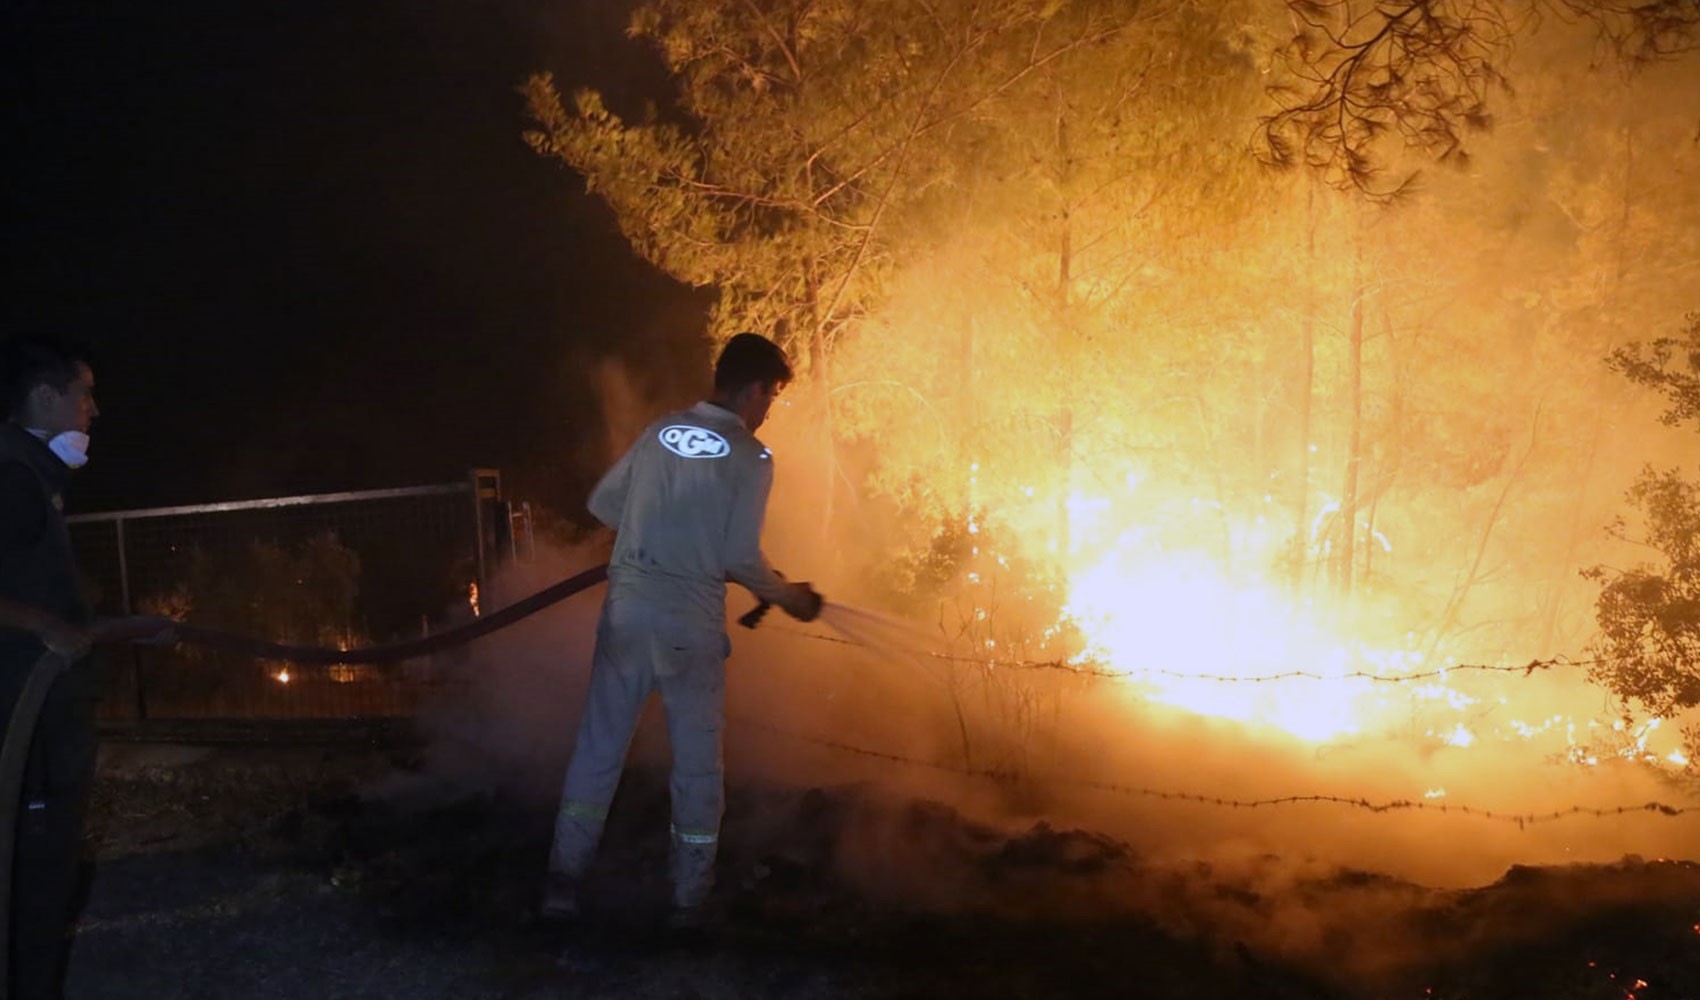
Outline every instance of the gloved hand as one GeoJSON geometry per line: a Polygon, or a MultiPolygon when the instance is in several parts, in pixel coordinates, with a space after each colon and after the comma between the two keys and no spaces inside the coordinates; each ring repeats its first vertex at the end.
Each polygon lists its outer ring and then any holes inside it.
{"type": "Polygon", "coordinates": [[[755,629],[760,623],[772,606],[770,602],[762,601],[737,619],[738,624],[747,629],[755,629]]]}
{"type": "Polygon", "coordinates": [[[788,615],[802,622],[810,622],[818,617],[824,605],[824,598],[806,582],[787,583],[784,595],[776,602],[788,615]]]}

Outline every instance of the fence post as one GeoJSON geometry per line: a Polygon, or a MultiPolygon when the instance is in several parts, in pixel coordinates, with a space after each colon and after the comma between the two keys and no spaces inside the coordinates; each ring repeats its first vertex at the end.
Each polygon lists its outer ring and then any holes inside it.
{"type": "Polygon", "coordinates": [[[533,519],[530,501],[525,501],[512,508],[512,516],[519,526],[512,531],[514,542],[514,558],[516,563],[522,560],[528,563],[535,560],[535,542],[533,530],[533,519]]]}
{"type": "MultiPolygon", "coordinates": [[[[125,616],[133,615],[132,600],[126,546],[125,520],[121,517],[114,520],[120,581],[120,597],[121,613],[125,616]]],[[[133,643],[127,644],[130,657],[136,721],[147,720],[147,705],[144,666],[140,647],[133,643]]]]}
{"type": "Polygon", "coordinates": [[[500,472],[492,469],[471,469],[468,474],[470,483],[475,547],[475,569],[480,605],[488,605],[493,596],[488,588],[492,564],[499,555],[496,533],[494,529],[494,508],[501,498],[500,472]]]}

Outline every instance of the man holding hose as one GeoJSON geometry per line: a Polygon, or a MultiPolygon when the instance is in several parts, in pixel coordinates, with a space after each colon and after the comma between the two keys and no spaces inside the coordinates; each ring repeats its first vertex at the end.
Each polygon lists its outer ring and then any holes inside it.
{"type": "Polygon", "coordinates": [[[72,666],[49,689],[27,753],[21,800],[0,811],[16,819],[11,899],[0,902],[10,907],[9,996],[15,1000],[60,997],[74,912],[82,830],[95,760],[94,704],[99,692],[93,660],[86,655],[93,639],[91,611],[82,592],[61,507],[61,495],[72,470],[85,463],[89,430],[98,411],[93,394],[93,373],[82,351],[54,341],[16,339],[5,343],[1,364],[8,418],[0,427],[0,725],[10,730],[13,713],[35,664],[49,651],[72,666]]]}
{"type": "Polygon", "coordinates": [[[652,423],[595,487],[587,504],[592,514],[617,532],[608,572],[608,590],[598,626],[588,697],[564,783],[549,864],[543,914],[555,920],[576,916],[578,886],[595,853],[641,708],[654,688],[662,694],[673,757],[671,778],[673,925],[697,926],[712,885],[722,809],[721,733],[724,722],[724,663],[731,646],[725,630],[725,585],[728,578],[803,622],[816,618],[823,600],[807,583],[788,583],[770,567],[759,545],[773,473],[770,453],[754,435],[793,372],[781,348],[762,336],[741,332],[728,342],[716,362],[712,398],[652,423]]]}

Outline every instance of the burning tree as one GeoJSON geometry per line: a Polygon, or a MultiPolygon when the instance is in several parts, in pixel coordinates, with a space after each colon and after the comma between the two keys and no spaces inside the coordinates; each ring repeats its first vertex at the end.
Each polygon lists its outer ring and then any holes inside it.
{"type": "MultiPolygon", "coordinates": [[[[1524,47],[1524,64],[1507,63],[1521,8],[1440,3],[1349,5],[1277,5],[1097,0],[931,4],[786,0],[713,4],[652,0],[630,25],[672,70],[678,100],[668,109],[616,109],[592,90],[565,94],[545,75],[530,80],[531,145],[584,176],[639,254],[676,278],[720,291],[712,334],[752,327],[778,336],[802,362],[804,407],[772,425],[787,466],[814,466],[827,521],[848,496],[874,544],[857,548],[908,596],[965,601],[969,623],[993,607],[1030,607],[1034,636],[1067,636],[1070,623],[1121,616],[1121,626],[1082,626],[1105,659],[1239,673],[1389,652],[1375,669],[1456,656],[1545,655],[1581,639],[1573,610],[1592,596],[1575,575],[1600,507],[1587,485],[1615,472],[1603,430],[1614,396],[1593,360],[1665,307],[1659,284],[1693,259],[1700,208],[1676,183],[1642,183],[1682,168],[1694,120],[1641,99],[1634,82],[1585,89],[1591,133],[1578,138],[1574,57],[1597,44],[1593,22],[1524,47]],[[1471,91],[1492,69],[1534,96],[1493,135],[1476,136],[1472,176],[1446,175],[1389,203],[1353,182],[1453,147],[1425,140],[1513,95],[1471,91]],[[1248,147],[1263,122],[1263,136],[1317,171],[1264,172],[1248,147]],[[1369,123],[1316,132],[1330,113],[1355,113],[1381,94],[1369,123]],[[1389,63],[1398,79],[1336,70],[1347,48],[1361,45],[1359,68],[1389,63]],[[1487,62],[1447,70],[1465,45],[1487,62]],[[1299,24],[1309,46],[1281,48],[1299,24]]],[[[948,630],[983,649],[1020,646],[1011,630],[982,624],[948,630]]],[[[1218,686],[1188,702],[1220,706],[1218,686]]]]}
{"type": "MultiPolygon", "coordinates": [[[[1627,496],[1646,524],[1643,543],[1659,555],[1664,565],[1642,565],[1621,571],[1596,566],[1589,575],[1604,581],[1596,608],[1601,634],[1593,676],[1617,695],[1657,717],[1670,717],[1700,705],[1700,484],[1684,478],[1680,470],[1646,468],[1627,496]]],[[[1671,426],[1692,422],[1700,432],[1700,314],[1691,314],[1684,338],[1662,338],[1613,352],[1609,365],[1635,383],[1661,391],[1671,404],[1662,419],[1671,426]]],[[[1689,759],[1700,759],[1700,725],[1684,729],[1689,759]]]]}
{"type": "Polygon", "coordinates": [[[1103,311],[1153,257],[1153,240],[1129,244],[1154,218],[1137,211],[1181,171],[1170,169],[1222,132],[1254,74],[1226,10],[1208,16],[1189,4],[1146,5],[1113,0],[1042,4],[1011,0],[988,4],[817,3],[705,4],[657,0],[634,16],[631,33],[658,46],[679,84],[678,115],[627,121],[590,90],[564,100],[546,75],[529,85],[534,147],[578,170],[610,205],[633,247],[665,272],[721,293],[711,326],[717,338],[746,327],[772,333],[802,359],[829,483],[838,482],[836,451],[847,439],[914,428],[876,471],[880,487],[958,517],[970,506],[971,465],[985,457],[984,437],[1021,441],[1002,453],[1065,457],[1072,414],[1063,396],[1110,382],[1080,377],[1112,341],[1125,335],[1103,311]],[[1004,396],[995,408],[980,405],[978,370],[1022,365],[1034,403],[1004,396]],[[1015,269],[1019,282],[999,289],[985,275],[1015,269]],[[924,298],[915,311],[936,325],[892,318],[924,298]],[[862,335],[858,353],[840,352],[852,328],[862,335]],[[995,311],[996,330],[976,332],[995,311]]]}

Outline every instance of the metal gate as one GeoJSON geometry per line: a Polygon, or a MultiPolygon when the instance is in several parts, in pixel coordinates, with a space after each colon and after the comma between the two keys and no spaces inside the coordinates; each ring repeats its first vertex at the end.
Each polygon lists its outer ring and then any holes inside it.
{"type": "MultiPolygon", "coordinates": [[[[479,595],[495,565],[529,540],[529,507],[514,511],[502,500],[499,472],[475,469],[460,483],[77,515],[67,518],[81,571],[99,615],[161,614],[280,643],[347,648],[413,637],[466,621],[480,612],[479,595]]],[[[300,667],[195,648],[104,650],[101,715],[104,720],[236,720],[381,718],[410,715],[444,676],[441,661],[411,662],[397,666],[343,665],[300,667]]]]}

